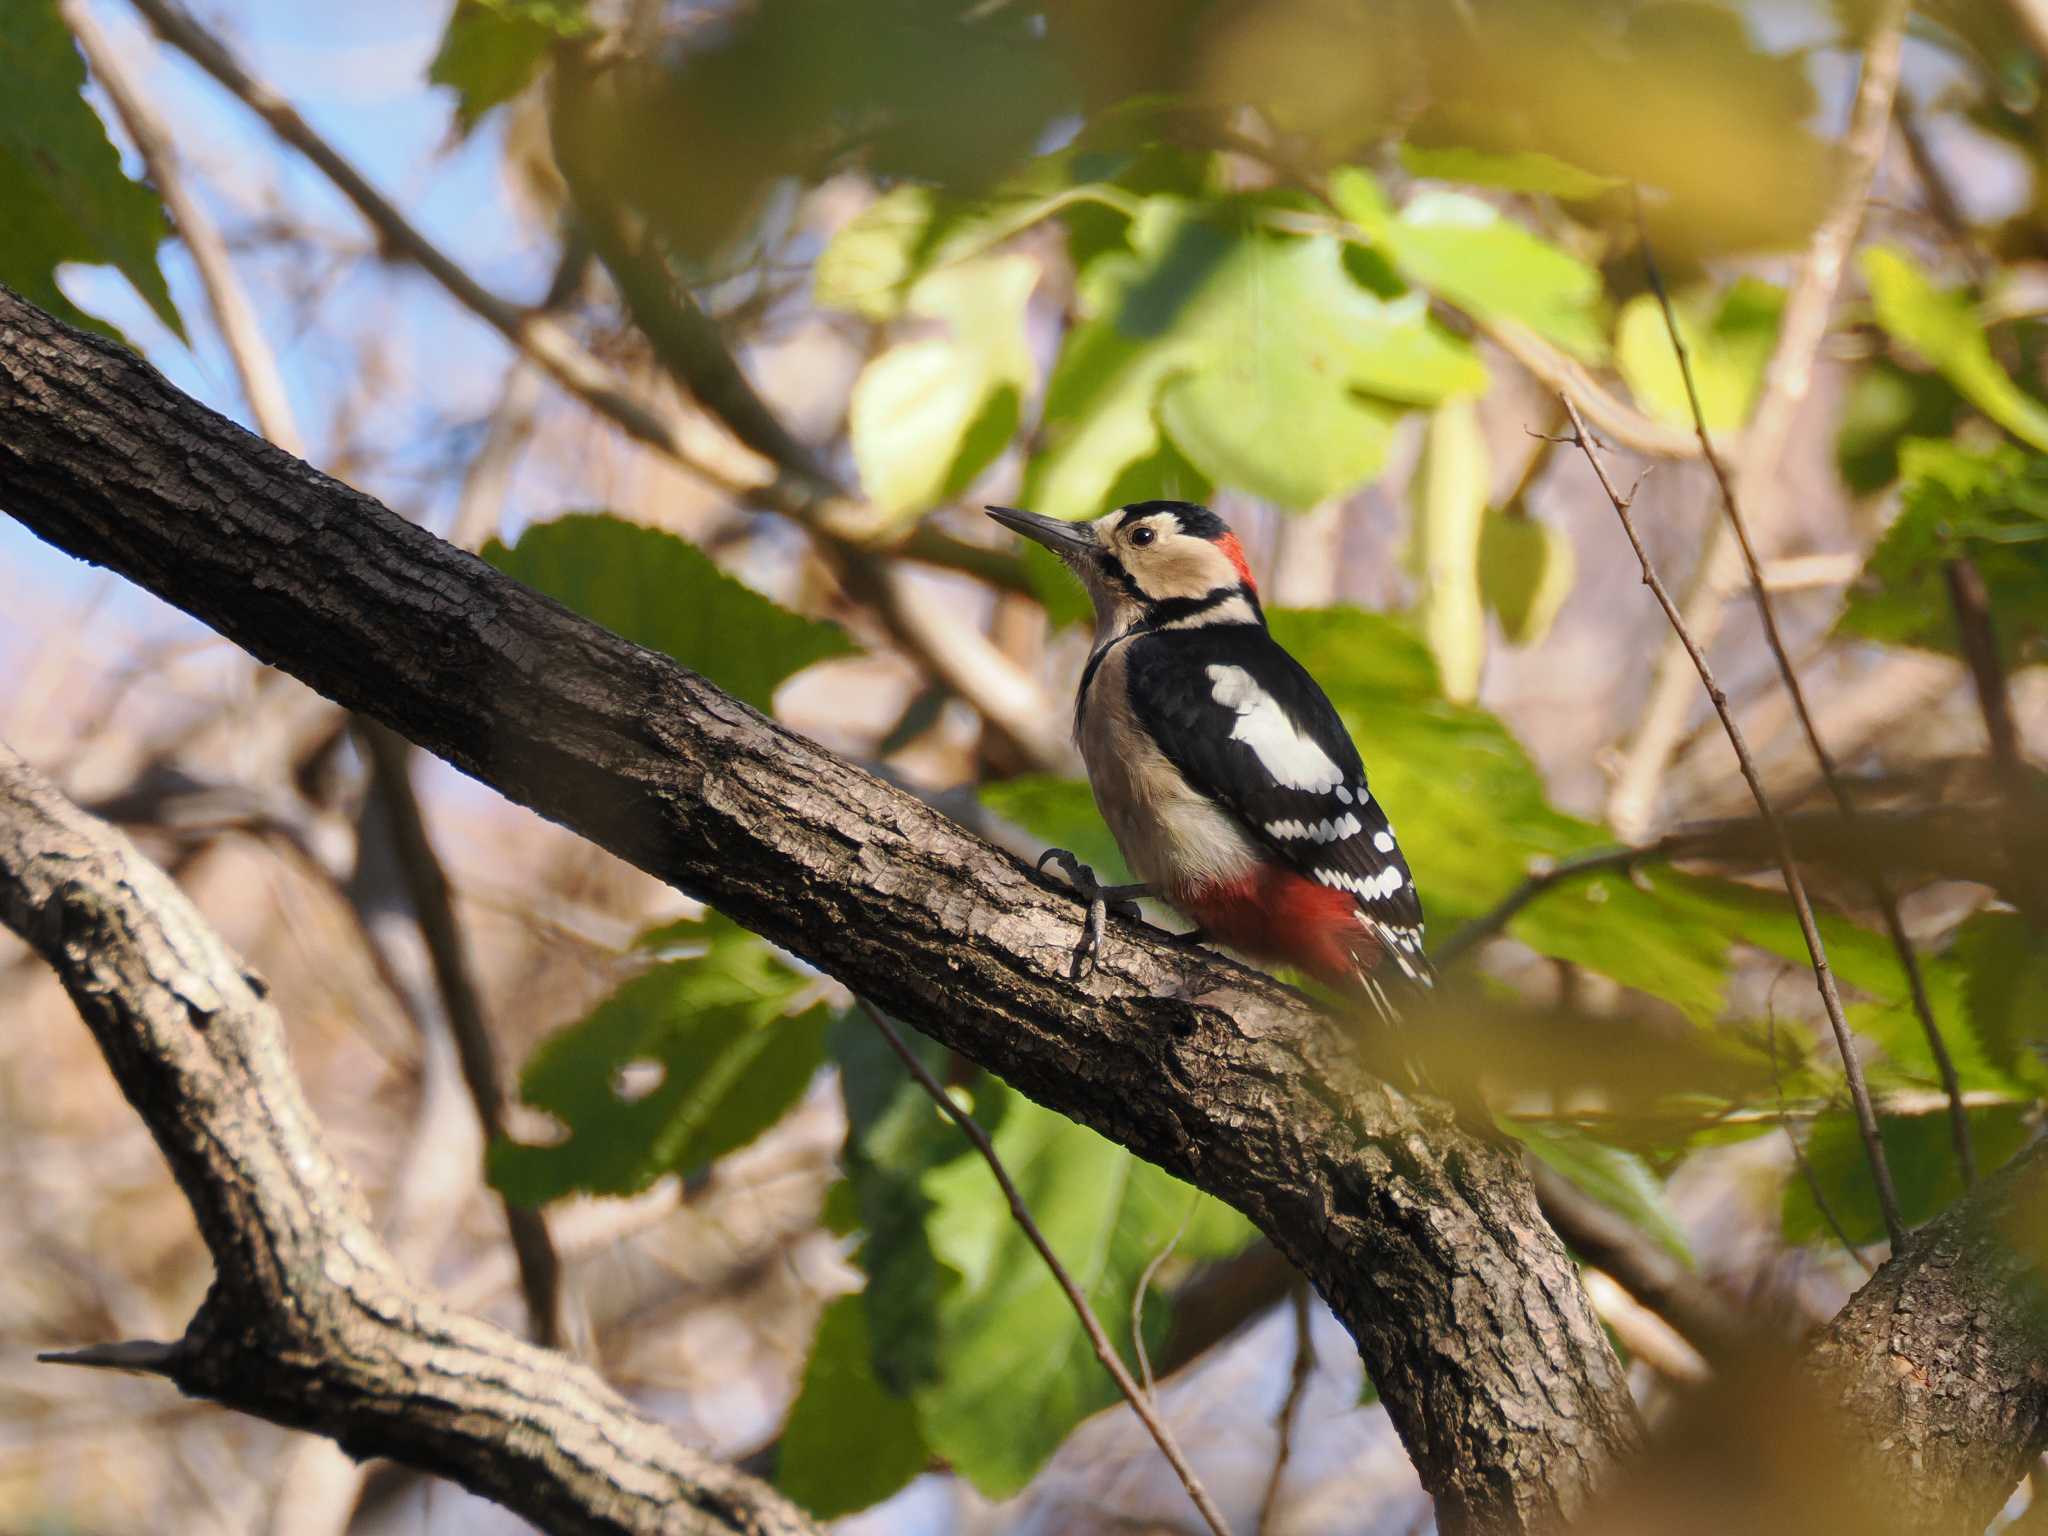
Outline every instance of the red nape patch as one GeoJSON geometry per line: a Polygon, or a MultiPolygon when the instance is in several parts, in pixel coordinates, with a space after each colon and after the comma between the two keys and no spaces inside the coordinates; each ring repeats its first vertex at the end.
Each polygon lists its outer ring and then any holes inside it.
{"type": "Polygon", "coordinates": [[[1353,896],[1308,878],[1280,864],[1264,864],[1239,880],[1200,887],[1174,895],[1171,901],[1214,942],[1254,958],[1292,965],[1338,990],[1355,988],[1360,973],[1369,973],[1380,956],[1372,932],[1360,924],[1353,896]]]}
{"type": "Polygon", "coordinates": [[[1245,586],[1255,592],[1256,585],[1250,566],[1237,536],[1232,532],[1225,531],[1215,543],[1233,565],[1245,586]]]}

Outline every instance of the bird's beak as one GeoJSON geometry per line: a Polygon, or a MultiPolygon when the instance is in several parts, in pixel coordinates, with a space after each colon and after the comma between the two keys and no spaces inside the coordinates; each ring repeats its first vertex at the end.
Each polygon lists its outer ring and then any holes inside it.
{"type": "Polygon", "coordinates": [[[1066,521],[1018,509],[988,505],[984,510],[993,520],[1038,543],[1065,559],[1074,559],[1096,548],[1096,539],[1091,525],[1066,521]]]}

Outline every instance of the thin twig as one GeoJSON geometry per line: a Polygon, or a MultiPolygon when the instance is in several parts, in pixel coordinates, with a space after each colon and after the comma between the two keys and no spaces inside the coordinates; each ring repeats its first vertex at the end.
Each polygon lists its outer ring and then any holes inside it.
{"type": "MultiPolygon", "coordinates": [[[[1740,550],[1768,645],[1810,751],[1843,821],[1853,831],[1860,827],[1856,803],[1820,733],[1782,635],[1762,565],[1752,541],[1735,486],[1710,434],[1690,357],[1677,316],[1652,247],[1637,191],[1635,209],[1646,273],[1658,301],[1679,366],[1701,450],[1718,485],[1728,528],[1740,550]]],[[[1908,985],[1912,1003],[1951,1106],[1950,1131],[1964,1188],[1975,1183],[1976,1165],[1959,1076],[1934,1015],[1919,960],[1904,924],[1897,897],[1886,874],[1873,866],[1866,881],[1908,985]]]]}
{"type": "Polygon", "coordinates": [[[1174,1470],[1214,1536],[1230,1536],[1223,1515],[1187,1461],[1177,1441],[1122,1362],[1085,1297],[1039,1229],[988,1136],[931,1075],[886,1017],[863,998],[858,1004],[914,1078],[940,1108],[958,1126],[990,1168],[1021,1231],[1041,1257],[1074,1310],[1095,1353],[1174,1470]]]}
{"type": "Polygon", "coordinates": [[[1786,833],[1768,797],[1745,738],[1705,656],[1658,575],[1636,529],[1627,502],[1614,487],[1592,443],[1576,405],[1567,394],[1563,398],[1581,449],[1613,506],[1640,563],[1643,576],[1678,635],[1721,720],[1772,841],[1802,935],[1810,955],[1818,990],[1836,1039],[1893,1252],[1903,1252],[1906,1233],[1899,1214],[1897,1196],[1883,1152],[1874,1109],[1815,917],[1786,833]]]}
{"type": "MultiPolygon", "coordinates": [[[[384,804],[401,873],[429,955],[466,1084],[487,1141],[497,1141],[504,1133],[504,1103],[495,1049],[444,870],[433,847],[410,777],[411,744],[377,723],[358,716],[357,724],[384,804]]],[[[535,1342],[556,1348],[562,1336],[561,1267],[541,1211],[505,1201],[503,1206],[535,1342]]]]}
{"type": "Polygon", "coordinates": [[[306,452],[275,355],[262,332],[251,301],[236,272],[226,242],[187,182],[169,132],[113,45],[82,0],[62,0],[61,13],[97,81],[105,91],[172,218],[176,233],[190,253],[255,424],[266,439],[295,456],[304,457],[306,452]]]}
{"type": "MultiPolygon", "coordinates": [[[[1810,390],[1816,361],[1843,271],[1863,216],[1871,183],[1884,149],[1898,84],[1908,0],[1889,0],[1871,23],[1861,83],[1842,147],[1834,201],[1815,230],[1783,311],[1778,339],[1743,441],[1738,477],[1746,506],[1768,510],[1776,498],[1785,452],[1802,405],[1810,390]]],[[[1649,826],[1666,765],[1683,732],[1692,701],[1684,649],[1670,641],[1659,655],[1652,691],[1609,798],[1609,819],[1624,837],[1636,837],[1649,826]]],[[[1739,573],[1739,552],[1723,527],[1717,524],[1683,610],[1689,630],[1702,648],[1712,646],[1739,573]]]]}
{"type": "Polygon", "coordinates": [[[1296,1417],[1316,1364],[1312,1332],[1312,1313],[1308,1286],[1298,1280],[1289,1292],[1295,1331],[1295,1347],[1288,1388],[1276,1422],[1278,1438],[1275,1457],[1262,1498],[1255,1528],[1256,1536],[1267,1536],[1277,1504],[1284,1474],[1291,1454],[1296,1417]]]}
{"type": "Polygon", "coordinates": [[[1199,1192],[1191,1187],[1182,1217],[1171,1237],[1149,1261],[1141,1273],[1133,1294],[1131,1309],[1131,1324],[1134,1353],[1139,1367],[1139,1378],[1147,1398],[1156,1402],[1156,1383],[1143,1328],[1145,1304],[1153,1281],[1158,1271],[1174,1252],[1185,1234],[1199,1199],[1199,1192]]]}
{"type": "Polygon", "coordinates": [[[2024,763],[2010,698],[2009,686],[2000,655],[1986,587],[1981,573],[1968,555],[1956,555],[1944,568],[1963,658],[1969,670],[1989,740],[1993,764],[2008,787],[2024,775],[2024,763]]]}

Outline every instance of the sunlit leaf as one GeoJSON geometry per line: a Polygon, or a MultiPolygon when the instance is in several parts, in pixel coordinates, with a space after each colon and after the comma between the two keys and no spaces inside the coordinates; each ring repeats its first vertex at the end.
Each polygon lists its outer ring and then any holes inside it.
{"type": "Polygon", "coordinates": [[[1576,548],[1567,533],[1539,519],[1502,510],[1488,510],[1481,532],[1479,567],[1481,592],[1487,607],[1497,616],[1508,639],[1517,646],[1540,645],[1573,589],[1576,573],[1576,548]]]}
{"type": "Polygon", "coordinates": [[[1350,167],[1331,177],[1331,195],[1339,210],[1384,250],[1401,276],[1475,315],[1518,322],[1585,360],[1599,360],[1607,350],[1601,306],[1603,288],[1598,271],[1511,221],[1490,204],[1467,193],[1436,189],[1417,194],[1396,215],[1367,173],[1350,167]]]}
{"type": "Polygon", "coordinates": [[[1940,441],[1912,440],[1901,447],[1902,510],[1868,558],[1838,624],[1841,633],[1958,656],[1961,652],[1944,568],[1952,559],[1968,556],[1984,581],[2001,654],[2008,668],[2048,660],[2048,458],[2030,456],[2010,444],[1983,450],[1940,441]]]}
{"type": "Polygon", "coordinates": [[[1588,171],[1540,151],[1492,152],[1457,146],[1424,146],[1405,142],[1400,149],[1402,165],[1413,177],[1496,187],[1509,191],[1554,196],[1569,200],[1594,199],[1624,184],[1620,178],[1588,171]]]}
{"type": "Polygon", "coordinates": [[[517,1204],[538,1205],[572,1191],[621,1194],[640,1191],[666,1173],[691,1173],[752,1140],[793,1106],[821,1064],[829,1010],[819,1004],[799,1014],[792,1007],[811,984],[762,941],[713,913],[698,925],[701,956],[663,963],[627,982],[578,1023],[545,1040],[521,1072],[521,1099],[556,1116],[568,1134],[553,1146],[499,1141],[490,1152],[491,1181],[517,1204]]]}
{"type": "MultiPolygon", "coordinates": [[[[1707,296],[1674,299],[1674,307],[1707,427],[1718,434],[1736,430],[1745,422],[1761,390],[1764,372],[1775,344],[1783,297],[1779,290],[1746,278],[1715,300],[1707,296]]],[[[1616,364],[1637,400],[1660,418],[1688,430],[1694,426],[1694,416],[1662,306],[1653,294],[1641,294],[1624,306],[1617,329],[1616,364]]]]}
{"type": "Polygon", "coordinates": [[[1908,254],[1892,246],[1865,248],[1859,259],[1880,326],[1933,365],[1955,388],[1993,420],[2037,450],[2048,451],[2048,408],[2021,390],[1993,356],[1974,304],[1965,291],[1940,289],[1908,254]]]}
{"type": "Polygon", "coordinates": [[[1503,1125],[1549,1167],[1586,1193],[1618,1212],[1682,1261],[1692,1263],[1689,1245],[1666,1201],[1662,1182],[1639,1154],[1599,1142],[1581,1129],[1560,1123],[1502,1121],[1503,1125]]]}
{"type": "Polygon", "coordinates": [[[466,135],[485,113],[522,92],[533,81],[549,51],[564,39],[582,35],[592,29],[581,0],[458,0],[428,72],[429,81],[455,91],[457,125],[466,135]]]}
{"type": "Polygon", "coordinates": [[[778,1486],[815,1518],[829,1519],[871,1506],[897,1491],[923,1470],[930,1458],[913,1403],[885,1389],[874,1373],[866,1307],[860,1294],[835,1298],[822,1312],[799,1390],[780,1437],[776,1477],[778,1486]]]}
{"type": "Polygon", "coordinates": [[[1303,508],[1351,488],[1375,471],[1384,457],[1395,403],[1428,404],[1483,388],[1486,374],[1468,348],[1432,324],[1422,294],[1385,300],[1351,280],[1335,239],[1275,234],[1249,215],[1206,214],[1176,198],[1150,198],[1131,231],[1133,253],[1100,257],[1083,276],[1082,296],[1090,317],[1070,333],[1048,387],[1044,416],[1045,450],[1030,465],[1024,495],[1034,510],[1068,518],[1099,514],[1126,468],[1157,453],[1164,436],[1207,479],[1303,508]]]}
{"type": "Polygon", "coordinates": [[[1469,400],[1448,401],[1431,414],[1420,463],[1410,486],[1414,505],[1414,554],[1421,581],[1417,616],[1436,660],[1443,691],[1452,701],[1469,702],[1477,696],[1485,649],[1486,631],[1479,584],[1481,529],[1487,511],[1490,459],[1474,406],[1469,400]]]}
{"type": "Polygon", "coordinates": [[[664,653],[757,708],[768,710],[779,683],[815,662],[850,653],[855,649],[837,627],[790,613],[724,573],[703,552],[674,535],[604,514],[575,514],[527,527],[510,548],[494,538],[481,552],[484,559],[507,574],[632,641],[664,653]]]}
{"type": "Polygon", "coordinates": [[[1032,363],[1025,330],[1025,310],[1039,272],[1035,261],[1012,255],[942,268],[922,278],[910,292],[908,312],[944,322],[948,334],[899,343],[866,366],[852,392],[849,429],[863,487],[880,511],[894,515],[924,511],[961,492],[1003,451],[1017,428],[1021,399],[1032,383],[1032,363]]]}
{"type": "Polygon", "coordinates": [[[81,94],[86,82],[84,63],[52,0],[21,0],[7,7],[0,38],[0,180],[0,279],[29,301],[71,323],[116,335],[112,328],[73,307],[57,285],[56,272],[64,263],[109,264],[121,272],[169,329],[182,338],[185,331],[157,262],[157,248],[170,232],[156,192],[127,178],[101,123],[81,94]]]}

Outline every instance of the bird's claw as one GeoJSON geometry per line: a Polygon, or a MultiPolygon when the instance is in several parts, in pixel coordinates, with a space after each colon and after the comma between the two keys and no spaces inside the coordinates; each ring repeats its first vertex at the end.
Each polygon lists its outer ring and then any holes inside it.
{"type": "Polygon", "coordinates": [[[1141,918],[1141,909],[1128,893],[1144,887],[1106,886],[1100,883],[1091,867],[1067,849],[1049,848],[1041,855],[1035,867],[1042,873],[1049,864],[1061,873],[1088,904],[1082,938],[1074,953],[1070,975],[1072,979],[1082,980],[1093,974],[1106,934],[1106,921],[1111,911],[1120,917],[1135,921],[1141,918]]]}

